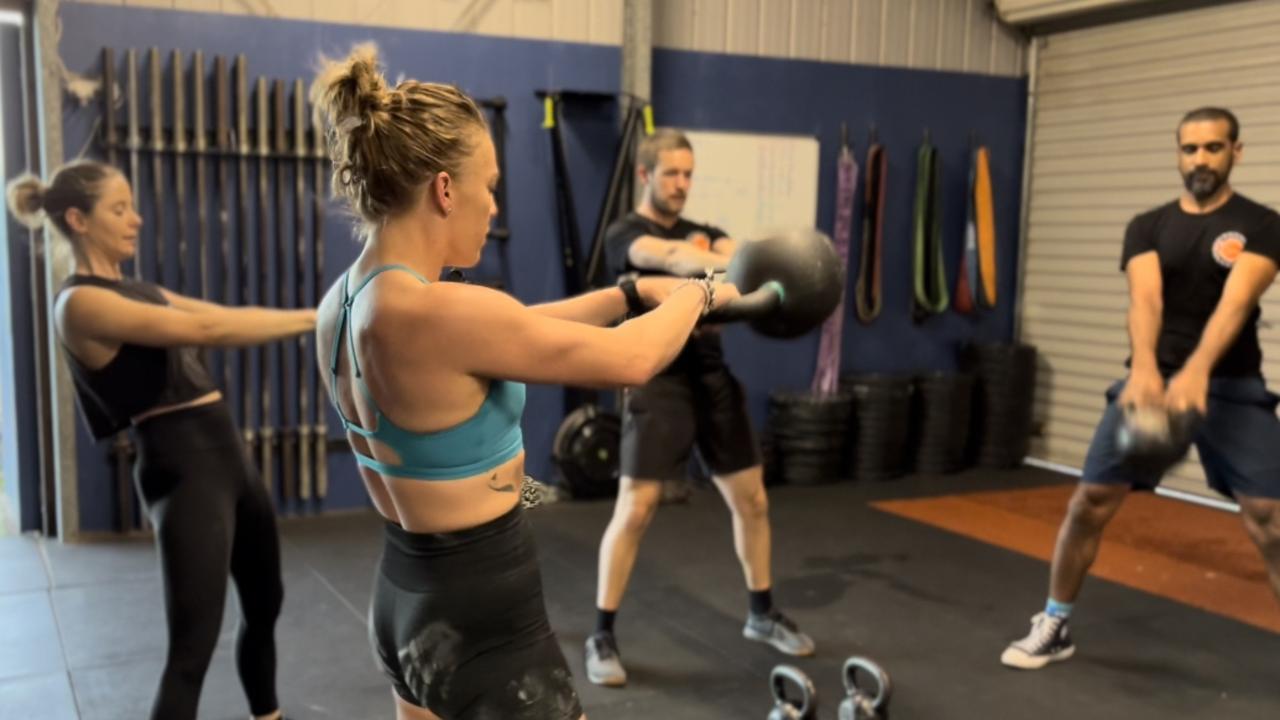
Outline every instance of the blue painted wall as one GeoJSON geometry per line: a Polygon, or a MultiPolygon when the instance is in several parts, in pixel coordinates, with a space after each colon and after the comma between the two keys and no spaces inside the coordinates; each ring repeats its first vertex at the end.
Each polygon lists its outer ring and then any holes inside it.
{"type": "MultiPolygon", "coordinates": [[[[1021,80],[665,51],[654,57],[654,102],[658,123],[696,128],[815,134],[822,142],[819,226],[830,232],[833,209],[835,143],[843,120],[855,130],[860,162],[865,151],[865,127],[874,121],[890,153],[890,180],[885,265],[885,312],[872,328],[846,322],[846,368],[908,371],[952,366],[956,344],[967,337],[1006,338],[1011,332],[1014,243],[1026,88],[1021,80]],[[966,173],[963,161],[971,129],[991,147],[1002,246],[1000,260],[1003,300],[998,311],[977,321],[949,315],[918,326],[910,324],[908,232],[915,150],[925,124],[942,152],[950,258],[958,257],[966,173]]],[[[63,7],[62,54],[69,69],[89,75],[99,75],[102,37],[119,50],[164,42],[162,50],[202,48],[210,65],[213,55],[247,54],[251,77],[309,78],[317,51],[337,56],[362,39],[377,41],[392,80],[398,75],[455,83],[477,97],[505,96],[508,100],[508,205],[515,295],[528,304],[562,296],[550,150],[535,89],[547,87],[607,91],[618,89],[620,55],[616,48],[248,18],[68,4],[63,7]]],[[[807,386],[818,346],[816,335],[790,343],[767,342],[737,327],[726,338],[733,365],[749,387],[753,412],[760,421],[771,388],[807,386]]],[[[615,133],[612,109],[566,108],[564,125],[583,240],[589,239],[608,173],[615,133]]],[[[105,448],[94,446],[82,429],[80,448],[82,521],[86,530],[111,528],[113,512],[105,448]]],[[[531,474],[548,477],[550,443],[561,417],[561,389],[532,387],[524,426],[531,474]]],[[[332,282],[357,253],[348,224],[333,207],[326,226],[326,283],[332,282]]],[[[349,454],[329,458],[333,481],[327,509],[367,504],[349,454]]],[[[86,143],[97,111],[68,107],[63,126],[69,155],[86,143]]],[[[497,275],[496,254],[491,252],[476,274],[497,275]]],[[[330,414],[330,429],[336,435],[336,417],[330,414]]]]}
{"type": "MultiPolygon", "coordinates": [[[[669,51],[655,54],[653,70],[654,104],[661,123],[691,128],[813,135],[821,141],[818,227],[831,234],[834,226],[837,153],[842,122],[847,123],[859,168],[858,199],[862,197],[869,127],[874,126],[889,159],[884,231],[882,315],[869,326],[859,324],[848,301],[844,306],[842,365],[845,372],[911,372],[954,369],[959,345],[969,340],[1004,341],[1012,336],[1018,222],[1026,91],[1024,79],[669,51]],[[942,171],[943,223],[949,280],[953,285],[962,249],[970,133],[990,148],[998,240],[999,302],[995,311],[973,318],[950,312],[917,325],[911,320],[912,278],[911,216],[914,198],[916,154],[926,128],[939,152],[942,171]]],[[[740,326],[727,333],[726,343],[734,368],[746,385],[756,422],[763,422],[769,392],[776,388],[802,389],[810,386],[816,361],[819,333],[786,343],[759,338],[740,326]]],[[[846,299],[851,299],[857,272],[862,213],[859,201],[855,206],[846,299]]]]}
{"type": "MultiPolygon", "coordinates": [[[[0,293],[0,320],[10,331],[0,334],[0,420],[4,441],[0,447],[3,464],[5,493],[22,531],[39,528],[38,439],[35,425],[36,401],[30,292],[30,258],[29,232],[6,211],[4,221],[0,223],[0,278],[4,278],[4,291],[0,293]]],[[[19,77],[22,44],[20,28],[10,25],[0,26],[0,67],[4,70],[0,83],[0,105],[15,109],[3,117],[3,178],[6,183],[25,169],[27,162],[23,132],[23,118],[17,109],[24,105],[19,77]]]]}

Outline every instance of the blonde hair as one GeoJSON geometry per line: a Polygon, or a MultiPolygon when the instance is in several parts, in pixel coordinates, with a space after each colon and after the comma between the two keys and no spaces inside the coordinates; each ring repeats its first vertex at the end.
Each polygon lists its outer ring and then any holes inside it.
{"type": "Polygon", "coordinates": [[[329,155],[333,163],[332,185],[334,194],[347,200],[354,213],[364,222],[365,235],[382,221],[410,206],[419,188],[441,171],[456,177],[465,158],[475,151],[473,131],[488,129],[483,114],[475,102],[454,86],[406,79],[390,89],[383,76],[374,44],[364,44],[354,47],[348,57],[341,61],[325,60],[311,87],[310,96],[319,122],[325,129],[329,155]]]}
{"type": "Polygon", "coordinates": [[[10,211],[20,223],[32,229],[39,229],[46,218],[51,222],[62,236],[69,240],[75,240],[75,235],[66,221],[66,211],[75,208],[88,215],[100,198],[102,185],[105,180],[118,173],[117,169],[109,165],[91,160],[79,160],[65,165],[55,172],[49,184],[45,185],[39,178],[29,173],[24,174],[11,181],[6,188],[7,201],[10,211]]]}
{"type": "Polygon", "coordinates": [[[636,152],[636,165],[650,171],[654,170],[657,166],[661,152],[666,151],[683,149],[692,151],[692,146],[686,135],[681,131],[670,128],[662,128],[657,130],[651,135],[643,136],[636,152]]]}

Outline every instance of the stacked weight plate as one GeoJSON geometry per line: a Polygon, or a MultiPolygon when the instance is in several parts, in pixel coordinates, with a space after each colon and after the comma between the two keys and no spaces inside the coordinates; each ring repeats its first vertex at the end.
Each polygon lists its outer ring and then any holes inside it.
{"type": "Polygon", "coordinates": [[[966,364],[976,376],[973,413],[975,457],[977,466],[987,468],[1011,468],[1021,465],[1027,453],[1030,439],[1036,375],[1036,350],[1032,345],[984,344],[969,346],[966,350],[966,364]]]}
{"type": "Polygon", "coordinates": [[[848,446],[851,412],[851,397],[843,392],[824,397],[808,393],[776,392],[770,396],[768,425],[771,431],[766,446],[767,462],[776,481],[788,484],[816,484],[830,482],[844,476],[848,446]]]}
{"type": "Polygon", "coordinates": [[[620,452],[621,422],[618,415],[591,404],[585,404],[570,413],[558,430],[553,442],[553,459],[559,469],[562,488],[574,499],[591,499],[612,497],[617,494],[620,470],[618,457],[620,452]]]}
{"type": "Polygon", "coordinates": [[[911,378],[885,375],[844,376],[841,380],[841,388],[853,397],[853,417],[850,450],[849,475],[858,480],[882,480],[899,476],[905,472],[910,430],[912,383],[911,378]]]}
{"type": "Polygon", "coordinates": [[[914,408],[914,467],[917,472],[936,474],[954,472],[964,467],[969,433],[974,377],[967,373],[938,373],[919,375],[915,381],[914,408]]]}

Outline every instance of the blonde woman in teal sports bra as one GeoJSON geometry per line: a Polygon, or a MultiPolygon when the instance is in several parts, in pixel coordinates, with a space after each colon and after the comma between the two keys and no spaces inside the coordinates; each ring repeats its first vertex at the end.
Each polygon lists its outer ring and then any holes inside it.
{"type": "Polygon", "coordinates": [[[344,61],[327,64],[312,86],[312,99],[325,124],[334,171],[333,188],[363,223],[363,251],[319,305],[317,328],[317,357],[374,506],[386,519],[384,550],[372,600],[370,634],[376,657],[392,683],[400,720],[577,720],[584,716],[568,667],[547,620],[533,539],[520,503],[525,462],[520,425],[527,382],[601,387],[642,384],[672,361],[703,314],[738,295],[732,286],[668,278],[642,279],[628,297],[617,287],[528,308],[502,292],[474,285],[435,282],[444,267],[468,267],[478,262],[496,206],[492,195],[499,174],[484,116],[473,101],[454,87],[408,80],[388,89],[372,46],[359,46],[344,61]],[[657,309],[610,328],[637,303],[657,309]]]}

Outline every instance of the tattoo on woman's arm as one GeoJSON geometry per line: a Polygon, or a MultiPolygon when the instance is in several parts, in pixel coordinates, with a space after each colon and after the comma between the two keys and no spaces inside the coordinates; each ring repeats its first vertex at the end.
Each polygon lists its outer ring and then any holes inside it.
{"type": "Polygon", "coordinates": [[[489,488],[497,492],[512,493],[516,491],[514,484],[509,483],[505,485],[498,485],[498,475],[495,473],[491,478],[488,484],[489,488]]]}

